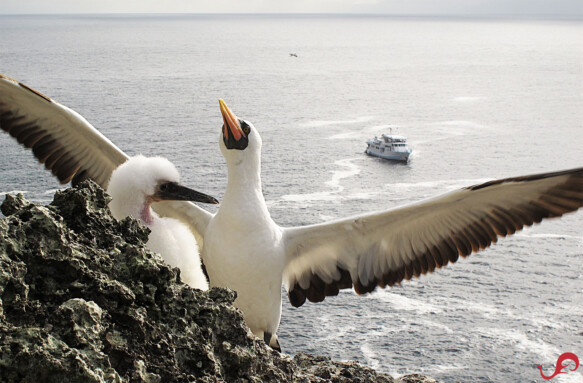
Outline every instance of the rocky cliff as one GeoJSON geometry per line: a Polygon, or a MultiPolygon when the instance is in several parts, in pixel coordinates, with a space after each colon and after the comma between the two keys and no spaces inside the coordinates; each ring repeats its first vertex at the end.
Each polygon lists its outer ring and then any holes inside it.
{"type": "Polygon", "coordinates": [[[323,357],[300,354],[293,357],[273,351],[249,332],[239,311],[232,306],[236,292],[215,288],[205,292],[192,289],[181,282],[178,270],[166,266],[159,256],[144,248],[149,231],[130,218],[116,222],[107,209],[108,196],[94,183],[84,183],[80,187],[58,192],[49,206],[34,205],[20,196],[7,196],[1,207],[5,218],[0,219],[0,382],[150,382],[430,382],[435,380],[411,374],[398,380],[352,362],[336,362],[323,357]]]}

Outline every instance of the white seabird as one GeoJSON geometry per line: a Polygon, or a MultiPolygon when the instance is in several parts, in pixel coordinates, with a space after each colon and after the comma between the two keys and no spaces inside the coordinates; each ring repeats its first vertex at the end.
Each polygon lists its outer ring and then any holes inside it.
{"type": "MultiPolygon", "coordinates": [[[[505,236],[545,218],[557,217],[580,208],[583,204],[583,168],[497,180],[464,188],[436,198],[407,206],[379,212],[373,212],[315,225],[285,228],[277,225],[270,217],[263,197],[260,174],[261,138],[251,123],[239,119],[220,101],[224,123],[221,134],[220,147],[228,165],[228,184],[224,199],[215,216],[193,204],[180,201],[159,203],[153,208],[164,215],[172,216],[190,224],[202,251],[203,260],[209,273],[211,286],[226,285],[238,291],[238,297],[234,304],[241,308],[252,331],[274,347],[278,346],[276,333],[281,315],[281,284],[285,284],[290,302],[297,307],[307,301],[318,302],[344,288],[354,288],[358,294],[369,293],[377,287],[391,286],[436,269],[495,243],[499,236],[505,236]]],[[[0,78],[0,126],[35,152],[46,153],[41,146],[51,141],[51,153],[58,151],[63,154],[46,166],[62,180],[110,175],[117,150],[105,137],[95,132],[85,141],[77,131],[87,129],[78,120],[83,118],[70,110],[12,80],[0,78]],[[82,147],[80,152],[69,142],[73,140],[82,147]],[[84,151],[92,152],[90,160],[81,155],[84,151]]]]}
{"type": "Polygon", "coordinates": [[[107,192],[112,198],[109,207],[113,216],[117,219],[121,219],[131,216],[139,220],[151,230],[146,246],[151,250],[160,254],[166,263],[173,267],[180,268],[182,281],[194,288],[205,290],[209,289],[206,275],[202,271],[198,245],[192,233],[187,226],[175,219],[167,217],[159,217],[157,213],[153,211],[150,205],[154,202],[169,200],[193,201],[216,204],[217,200],[207,195],[185,187],[179,184],[179,173],[175,166],[166,158],[158,157],[146,157],[139,155],[131,158],[114,170],[108,183],[107,192]]]}
{"type": "Polygon", "coordinates": [[[228,184],[221,206],[204,233],[203,261],[208,271],[211,286],[227,286],[239,292],[235,305],[241,309],[251,330],[273,347],[279,347],[276,334],[281,316],[281,286],[283,281],[292,305],[299,307],[307,300],[320,303],[326,296],[337,295],[340,289],[353,287],[360,294],[371,292],[377,287],[389,286],[433,270],[495,243],[498,236],[505,236],[548,217],[556,217],[579,208],[583,205],[583,168],[494,181],[469,187],[431,200],[396,209],[371,213],[310,226],[284,228],[277,225],[270,216],[263,195],[261,181],[261,136],[252,124],[237,117],[223,101],[219,100],[223,121],[219,146],[228,166],[228,184]]]}
{"type": "Polygon", "coordinates": [[[197,243],[188,226],[173,218],[161,217],[150,208],[152,203],[169,200],[178,201],[190,201],[217,204],[217,200],[210,196],[180,185],[178,169],[168,160],[161,157],[145,157],[141,155],[129,157],[110,142],[80,115],[37,92],[0,74],[0,126],[10,133],[26,146],[32,148],[36,156],[64,183],[71,180],[75,183],[90,177],[106,188],[112,198],[109,207],[114,217],[120,219],[131,216],[139,220],[151,230],[146,246],[151,250],[160,254],[168,265],[180,268],[182,280],[193,288],[208,290],[207,278],[202,269],[197,243]]]}

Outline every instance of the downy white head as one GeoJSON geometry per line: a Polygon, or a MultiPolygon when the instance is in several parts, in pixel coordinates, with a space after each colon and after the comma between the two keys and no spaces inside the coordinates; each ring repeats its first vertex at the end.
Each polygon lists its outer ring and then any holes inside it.
{"type": "Polygon", "coordinates": [[[112,197],[109,207],[114,217],[120,219],[129,216],[139,219],[146,225],[151,225],[154,219],[158,217],[150,206],[154,202],[165,200],[180,200],[215,204],[219,202],[212,197],[194,190],[179,185],[179,174],[175,166],[167,158],[157,157],[147,157],[139,155],[131,158],[115,170],[111,176],[107,191],[112,197]]]}

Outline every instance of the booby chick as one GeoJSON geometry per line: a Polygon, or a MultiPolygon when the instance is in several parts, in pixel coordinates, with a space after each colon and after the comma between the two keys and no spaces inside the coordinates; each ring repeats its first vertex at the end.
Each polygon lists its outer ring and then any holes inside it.
{"type": "MultiPolygon", "coordinates": [[[[261,137],[253,125],[239,118],[220,100],[223,123],[219,145],[228,165],[228,187],[219,211],[214,215],[190,202],[180,201],[152,203],[152,208],[162,216],[174,217],[188,224],[202,250],[203,261],[209,270],[211,286],[222,285],[233,287],[239,293],[235,304],[242,309],[248,324],[254,333],[277,349],[278,343],[276,334],[281,314],[281,283],[287,288],[289,301],[298,308],[306,301],[319,302],[338,293],[339,289],[352,288],[359,294],[371,292],[377,287],[391,286],[432,271],[495,243],[500,236],[504,237],[545,218],[557,217],[580,208],[583,204],[583,168],[497,180],[464,188],[433,199],[385,211],[364,213],[356,216],[308,226],[283,228],[273,222],[266,207],[261,187],[260,167],[261,137]]],[[[129,158],[77,113],[21,83],[0,75],[0,127],[33,151],[36,157],[64,183],[91,178],[105,188],[114,169],[129,158]]]]}
{"type": "Polygon", "coordinates": [[[176,219],[160,216],[150,208],[152,203],[164,200],[181,200],[217,204],[217,200],[207,195],[185,187],[179,184],[179,173],[175,166],[166,158],[158,157],[146,157],[140,155],[133,157],[113,171],[108,186],[107,191],[112,198],[109,207],[114,217],[120,219],[131,216],[139,220],[151,230],[146,247],[155,252],[160,253],[166,263],[173,267],[179,268],[181,272],[181,279],[191,287],[203,290],[208,290],[208,281],[202,270],[197,242],[188,227],[176,219]]]}
{"type": "Polygon", "coordinates": [[[116,219],[133,216],[151,229],[147,246],[151,250],[160,253],[168,264],[181,270],[181,279],[194,288],[208,289],[208,282],[202,271],[197,243],[190,228],[174,218],[161,217],[154,211],[167,216],[163,201],[173,200],[179,209],[201,210],[199,216],[206,217],[207,213],[189,201],[217,204],[217,199],[179,185],[179,173],[172,163],[165,158],[139,156],[129,157],[76,112],[60,104],[39,92],[0,73],[0,127],[14,137],[27,148],[31,148],[34,154],[63,184],[69,182],[75,185],[86,179],[91,179],[107,190],[112,197],[109,207],[116,219]]]}

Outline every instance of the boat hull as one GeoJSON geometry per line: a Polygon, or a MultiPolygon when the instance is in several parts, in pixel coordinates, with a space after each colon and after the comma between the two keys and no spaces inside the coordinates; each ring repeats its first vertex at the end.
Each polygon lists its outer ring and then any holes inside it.
{"type": "Polygon", "coordinates": [[[384,159],[389,160],[406,162],[409,160],[410,152],[392,152],[378,153],[367,149],[365,152],[366,154],[384,159]]]}

